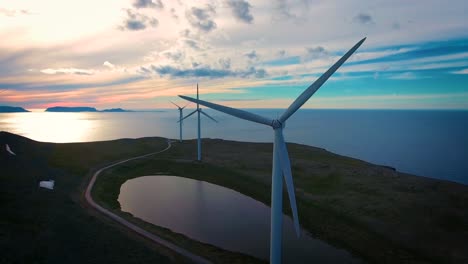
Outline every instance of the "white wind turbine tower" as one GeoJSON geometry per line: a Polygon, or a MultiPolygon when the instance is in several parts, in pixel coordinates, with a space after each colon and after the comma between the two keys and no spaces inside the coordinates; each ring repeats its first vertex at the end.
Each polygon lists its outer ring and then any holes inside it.
{"type": "Polygon", "coordinates": [[[294,101],[278,119],[271,119],[255,114],[246,111],[228,107],[188,97],[179,95],[182,98],[240,118],[250,121],[270,126],[274,129],[273,159],[272,174],[271,209],[270,256],[270,263],[281,263],[282,225],[282,204],[283,200],[282,193],[283,187],[282,174],[285,180],[294,221],[295,230],[298,236],[300,235],[300,229],[295,194],[289,156],[283,134],[283,129],[288,118],[296,112],[323,84],[360,46],[366,39],[365,37],[356,44],[329,69],[312,84],[294,101]]]}
{"type": "Polygon", "coordinates": [[[200,114],[202,114],[209,118],[215,122],[217,123],[218,121],[213,118],[206,113],[202,111],[203,110],[199,107],[199,103],[197,101],[199,98],[199,93],[198,82],[197,84],[197,99],[193,102],[197,103],[197,107],[196,110],[186,116],[179,121],[181,122],[185,119],[197,112],[198,114],[198,131],[197,150],[197,160],[200,161],[201,161],[201,125],[200,114]]]}
{"type": "Polygon", "coordinates": [[[183,116],[183,109],[188,105],[186,105],[183,107],[178,106],[178,105],[171,101],[169,101],[173,104],[178,108],[179,112],[179,121],[178,121],[180,125],[180,142],[182,142],[182,130],[183,120],[182,122],[183,116]]]}

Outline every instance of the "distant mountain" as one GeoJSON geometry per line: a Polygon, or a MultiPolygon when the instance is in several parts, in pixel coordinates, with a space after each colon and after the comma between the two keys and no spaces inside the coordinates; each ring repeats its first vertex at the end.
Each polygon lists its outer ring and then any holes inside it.
{"type": "Polygon", "coordinates": [[[46,109],[45,111],[48,112],[132,112],[131,110],[127,110],[120,108],[115,108],[100,110],[95,109],[97,108],[91,107],[65,107],[57,106],[55,107],[51,107],[46,109]]]}
{"type": "Polygon", "coordinates": [[[114,108],[110,109],[106,109],[100,111],[102,112],[133,112],[130,110],[125,110],[121,108],[114,108]]]}
{"type": "Polygon", "coordinates": [[[57,106],[55,107],[51,107],[46,109],[45,111],[48,112],[97,112],[96,108],[92,107],[65,107],[57,106]]]}
{"type": "Polygon", "coordinates": [[[0,106],[0,113],[6,113],[23,112],[29,112],[29,111],[21,107],[4,106],[0,106]]]}

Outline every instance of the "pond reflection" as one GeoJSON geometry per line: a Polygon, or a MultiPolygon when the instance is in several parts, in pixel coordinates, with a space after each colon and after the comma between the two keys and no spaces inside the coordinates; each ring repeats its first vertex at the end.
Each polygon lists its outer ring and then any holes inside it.
{"type": "MultiPolygon", "coordinates": [[[[145,176],[129,180],[122,185],[118,199],[121,205],[122,210],[153,224],[165,227],[199,241],[211,244],[230,251],[240,252],[263,259],[269,259],[270,207],[249,197],[235,191],[216,185],[201,181],[175,176],[161,176],[145,176]]],[[[296,238],[291,217],[283,216],[283,257],[286,263],[305,263],[318,262],[349,263],[360,262],[347,252],[333,247],[317,239],[312,238],[303,232],[301,238],[296,238]]]]}

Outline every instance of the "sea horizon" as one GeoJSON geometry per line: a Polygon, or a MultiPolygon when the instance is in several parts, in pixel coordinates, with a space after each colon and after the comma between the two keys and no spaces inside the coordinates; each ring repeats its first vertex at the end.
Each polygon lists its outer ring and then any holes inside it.
{"type": "MultiPolygon", "coordinates": [[[[315,110],[348,111],[468,111],[468,108],[306,108],[304,107],[299,110],[315,110]]],[[[140,109],[136,108],[122,108],[125,110],[132,112],[146,112],[169,111],[174,111],[176,108],[144,108],[140,109]]],[[[288,108],[283,108],[249,107],[238,108],[238,109],[247,110],[285,110],[288,108]]],[[[45,112],[46,108],[28,108],[22,107],[30,112],[45,112]]],[[[66,106],[69,107],[93,107],[97,109],[101,109],[93,106],[88,106],[85,105],[81,106],[66,106]]],[[[193,109],[197,108],[190,104],[184,109],[193,109]]],[[[102,109],[121,108],[119,107],[104,107],[102,109]]],[[[14,107],[17,106],[9,105],[3,105],[6,106],[10,106],[14,107]]],[[[20,113],[29,113],[27,112],[17,112],[20,113]]],[[[201,108],[207,108],[202,106],[201,108]]],[[[54,113],[60,113],[59,111],[54,113]]],[[[54,105],[50,107],[55,107],[54,105]]],[[[67,113],[66,111],[62,113],[67,113]]]]}
{"type": "MultiPolygon", "coordinates": [[[[403,110],[375,109],[371,110],[361,109],[301,109],[287,122],[284,134],[287,142],[307,145],[322,148],[334,153],[359,159],[379,165],[388,166],[403,172],[426,177],[441,179],[468,184],[468,179],[465,174],[468,169],[468,137],[465,132],[468,127],[468,110],[403,110]]],[[[64,113],[37,112],[4,114],[0,114],[0,130],[22,135],[38,141],[61,143],[113,140],[122,138],[163,137],[178,139],[179,131],[177,109],[164,108],[157,112],[141,112],[111,113],[96,112],[64,113]]],[[[202,116],[202,138],[216,138],[239,141],[271,143],[273,139],[270,127],[244,121],[209,109],[203,109],[220,122],[216,123],[202,116]]],[[[184,139],[196,139],[196,115],[184,120],[184,139]]],[[[273,119],[285,110],[274,108],[245,109],[273,119]]],[[[184,114],[189,114],[194,108],[187,108],[184,114]]]]}

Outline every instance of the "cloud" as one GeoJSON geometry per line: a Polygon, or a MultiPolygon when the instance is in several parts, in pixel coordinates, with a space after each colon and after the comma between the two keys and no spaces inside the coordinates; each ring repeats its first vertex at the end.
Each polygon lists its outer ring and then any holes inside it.
{"type": "MultiPolygon", "coordinates": [[[[98,74],[94,74],[85,79],[80,78],[82,76],[74,76],[81,79],[79,83],[70,82],[68,78],[63,78],[63,76],[57,76],[55,75],[65,74],[74,75],[69,71],[88,71],[94,73],[96,72],[93,70],[76,69],[70,68],[72,69],[45,69],[46,72],[49,72],[48,76],[37,76],[37,80],[44,80],[43,82],[39,82],[30,80],[26,81],[20,80],[16,80],[4,82],[0,79],[0,88],[7,88],[12,90],[32,93],[35,92],[39,93],[46,91],[55,92],[70,91],[74,91],[78,89],[84,89],[88,90],[93,88],[110,87],[120,86],[123,87],[127,87],[133,83],[143,80],[146,77],[138,76],[123,76],[111,79],[112,80],[101,80],[98,78],[98,74]]],[[[85,74],[76,74],[79,75],[87,75],[85,74]]]]}
{"type": "Polygon", "coordinates": [[[234,77],[248,78],[251,77],[259,78],[263,78],[267,76],[267,72],[263,69],[257,69],[254,67],[250,67],[245,70],[239,70],[235,71],[228,69],[216,69],[209,66],[204,66],[195,68],[187,69],[179,68],[167,65],[163,66],[156,66],[152,65],[151,68],[153,71],[161,76],[169,76],[173,78],[201,77],[205,77],[213,79],[217,78],[234,77]]]}
{"type": "Polygon", "coordinates": [[[376,71],[377,72],[374,72],[373,76],[374,80],[375,80],[379,79],[380,75],[380,73],[376,71]]]}
{"type": "Polygon", "coordinates": [[[468,67],[467,69],[463,69],[458,71],[454,71],[450,73],[457,74],[462,74],[463,75],[468,74],[468,67]]]}
{"type": "Polygon", "coordinates": [[[185,57],[185,53],[181,51],[177,50],[175,51],[167,51],[162,53],[164,56],[176,62],[183,60],[185,57]]]}
{"type": "MultiPolygon", "coordinates": [[[[8,17],[0,13],[1,26],[0,39],[9,39],[0,43],[0,83],[7,83],[14,79],[36,83],[49,91],[51,83],[79,85],[92,79],[109,82],[115,78],[125,76],[137,76],[148,79],[148,86],[155,87],[154,82],[161,82],[160,87],[180,87],[191,78],[171,79],[169,75],[162,78],[148,65],[164,66],[168,65],[180,70],[211,67],[212,70],[224,70],[237,77],[206,80],[211,85],[240,86],[254,89],[264,82],[269,82],[275,87],[283,83],[299,83],[314,79],[325,71],[360,38],[369,35],[368,40],[339,70],[334,77],[347,78],[349,86],[359,85],[360,81],[372,82],[373,73],[380,83],[393,82],[390,77],[411,78],[411,75],[400,75],[405,72],[413,72],[420,78],[430,77],[434,82],[423,80],[424,86],[435,91],[440,80],[447,80],[447,91],[463,89],[459,79],[468,73],[467,54],[465,17],[462,13],[464,4],[458,0],[448,5],[435,5],[435,0],[424,3],[415,2],[409,6],[402,0],[395,2],[370,6],[365,3],[360,5],[347,1],[340,3],[341,8],[336,8],[336,2],[322,1],[309,1],[310,9],[305,8],[304,0],[261,1],[243,0],[253,5],[248,9],[254,19],[251,25],[235,18],[227,0],[213,0],[189,2],[162,0],[164,10],[153,8],[137,8],[132,6],[137,0],[123,1],[135,13],[157,18],[160,24],[154,29],[145,22],[136,23],[132,28],[146,28],[138,31],[116,32],[117,27],[125,25],[124,21],[131,18],[117,0],[91,8],[97,4],[84,2],[72,7],[60,5],[48,12],[47,5],[35,5],[33,12],[45,17],[21,15],[20,11],[14,11],[15,17],[8,17]],[[185,14],[194,6],[206,10],[209,20],[216,22],[216,28],[208,34],[189,23],[185,14]],[[75,20],[86,10],[91,10],[82,22],[68,25],[56,22],[65,17],[75,20]],[[70,68],[94,70],[93,76],[79,76],[59,68],[70,68]],[[241,79],[241,73],[263,75],[262,68],[269,74],[269,78],[253,80],[241,79]],[[365,24],[352,19],[361,13],[370,17],[365,24]],[[277,2],[283,3],[283,14],[295,19],[285,19],[278,14],[277,2]],[[245,54],[254,50],[260,61],[249,59],[245,54]],[[313,57],[320,56],[325,57],[303,62],[305,56],[313,57]],[[295,24],[297,16],[301,20],[304,13],[304,24],[295,24]],[[206,2],[214,4],[216,12],[207,6],[206,2]],[[314,38],[307,38],[305,32],[313,32],[314,38]],[[389,7],[397,15],[388,16],[389,7]],[[328,21],[325,27],[316,21],[328,21]],[[401,26],[399,30],[394,29],[396,21],[401,26]],[[105,61],[116,64],[114,70],[105,61]],[[249,71],[248,66],[256,66],[255,71],[249,71]],[[179,16],[179,20],[174,20],[172,12],[179,16]],[[411,49],[415,52],[400,52],[404,49],[411,49]],[[181,57],[177,50],[185,53],[185,57],[181,57]],[[50,74],[41,73],[41,68],[50,74]],[[165,55],[168,50],[174,53],[165,55]]],[[[141,91],[143,85],[139,82],[121,86],[133,93],[141,91]]],[[[375,89],[398,90],[400,86],[374,85],[375,89]]],[[[32,8],[1,5],[0,7],[11,9],[32,8]]],[[[418,86],[407,81],[409,90],[418,86]]],[[[364,89],[359,93],[366,94],[369,90],[364,89]]],[[[122,100],[131,106],[130,100],[122,100]]],[[[274,96],[262,91],[265,96],[274,96]]],[[[68,89],[78,89],[71,85],[68,89]]]]}
{"type": "Polygon", "coordinates": [[[248,71],[241,72],[239,73],[241,78],[242,77],[245,78],[253,76],[257,78],[263,78],[267,76],[267,74],[266,70],[262,69],[257,69],[254,67],[250,67],[246,70],[248,71]]]}
{"type": "Polygon", "coordinates": [[[60,68],[56,69],[48,68],[47,69],[43,69],[39,71],[42,73],[47,74],[66,74],[85,75],[93,75],[95,71],[91,70],[84,69],[70,68],[60,68]]]}
{"type": "Polygon", "coordinates": [[[284,50],[279,50],[277,54],[278,54],[279,57],[284,57],[286,55],[286,51],[283,49],[284,50]]]}
{"type": "Polygon", "coordinates": [[[374,24],[374,22],[372,16],[368,14],[364,13],[360,13],[354,17],[353,20],[358,23],[363,24],[374,24]]]}
{"type": "Polygon", "coordinates": [[[222,68],[223,69],[230,69],[231,67],[231,59],[229,58],[222,58],[218,60],[218,62],[222,68]]]}
{"type": "Polygon", "coordinates": [[[141,66],[137,71],[137,73],[144,75],[148,75],[152,73],[153,72],[149,69],[143,66],[141,66]]]}
{"type": "Polygon", "coordinates": [[[123,25],[119,27],[122,30],[127,30],[134,31],[143,30],[147,28],[148,27],[156,27],[159,23],[157,19],[152,17],[147,16],[136,12],[130,9],[126,9],[127,17],[125,20],[123,25]]]}
{"type": "Polygon", "coordinates": [[[306,54],[303,59],[306,60],[310,60],[319,58],[323,58],[329,55],[328,51],[325,48],[321,46],[316,46],[318,47],[310,47],[306,48],[306,54]]]}
{"type": "Polygon", "coordinates": [[[186,13],[186,17],[189,23],[194,27],[200,30],[207,32],[214,30],[217,26],[213,19],[212,20],[212,15],[215,14],[215,9],[211,6],[206,6],[208,7],[204,8],[193,7],[189,10],[186,13]]]}
{"type": "Polygon", "coordinates": [[[12,10],[3,8],[0,8],[0,14],[1,14],[5,16],[11,17],[16,15],[16,10],[12,10]]]}
{"type": "Polygon", "coordinates": [[[389,79],[404,80],[409,80],[420,79],[421,77],[412,72],[403,72],[405,73],[400,73],[391,75],[389,78],[389,79]]]}
{"type": "Polygon", "coordinates": [[[285,20],[292,20],[296,23],[300,24],[306,21],[310,15],[310,0],[294,1],[296,0],[275,0],[273,6],[275,12],[273,19],[281,23],[285,20]]]}
{"type": "Polygon", "coordinates": [[[171,8],[170,11],[173,18],[177,20],[179,19],[179,16],[177,14],[175,9],[173,8],[171,8]]]}
{"type": "Polygon", "coordinates": [[[254,19],[250,12],[251,7],[250,3],[244,0],[228,0],[227,3],[231,10],[234,16],[241,21],[251,24],[252,23],[254,19]]]}
{"type": "Polygon", "coordinates": [[[180,30],[179,34],[184,37],[189,37],[191,32],[190,31],[189,29],[185,29],[181,31],[180,30]]]}
{"type": "Polygon", "coordinates": [[[243,98],[245,99],[233,98],[224,98],[222,99],[217,99],[217,101],[224,102],[234,102],[241,101],[239,102],[250,101],[260,101],[264,99],[243,98]]]}
{"type": "Polygon", "coordinates": [[[109,62],[110,61],[105,61],[103,64],[103,66],[105,66],[111,69],[115,69],[115,65],[109,62]]]}
{"type": "Polygon", "coordinates": [[[232,72],[228,70],[218,69],[213,69],[208,66],[192,69],[184,69],[178,68],[171,66],[152,66],[152,70],[162,76],[164,75],[168,75],[175,78],[188,77],[202,77],[217,78],[221,78],[229,76],[232,76],[232,72]]]}
{"type": "Polygon", "coordinates": [[[277,0],[276,3],[276,10],[278,11],[279,15],[285,18],[295,18],[296,16],[291,13],[290,7],[286,0],[277,0]]]}
{"type": "Polygon", "coordinates": [[[199,50],[201,49],[197,42],[194,40],[190,39],[186,39],[185,41],[184,39],[185,44],[186,44],[190,47],[194,49],[199,50]]]}
{"type": "Polygon", "coordinates": [[[417,100],[418,99],[436,99],[456,97],[468,97],[468,92],[460,92],[458,93],[437,93],[415,94],[394,94],[372,95],[343,96],[331,97],[321,97],[320,100],[329,101],[337,100],[344,101],[349,101],[372,100],[378,100],[385,101],[395,99],[417,100]]]}
{"type": "Polygon", "coordinates": [[[317,47],[309,48],[311,47],[307,48],[306,49],[309,55],[310,54],[327,54],[327,51],[322,46],[318,46],[317,47]]]}
{"type": "Polygon", "coordinates": [[[28,10],[23,9],[19,10],[10,9],[0,8],[0,15],[9,16],[7,17],[12,17],[20,15],[31,15],[32,13],[28,10]]]}
{"type": "Polygon", "coordinates": [[[245,56],[252,60],[254,60],[258,59],[258,56],[255,50],[252,50],[251,52],[244,54],[245,56]]]}
{"type": "Polygon", "coordinates": [[[136,0],[133,4],[134,7],[137,8],[156,8],[160,9],[164,8],[164,6],[161,0],[154,0],[156,1],[150,0],[136,0]]]}

